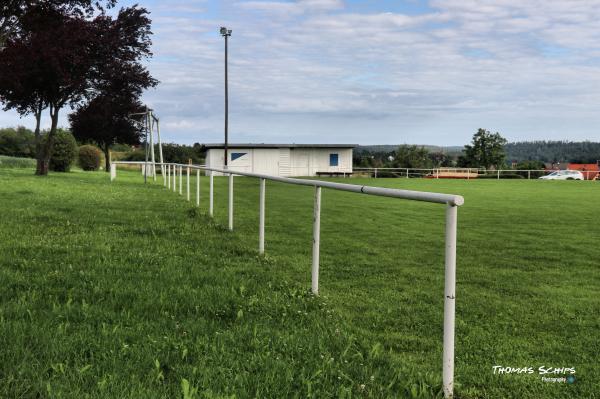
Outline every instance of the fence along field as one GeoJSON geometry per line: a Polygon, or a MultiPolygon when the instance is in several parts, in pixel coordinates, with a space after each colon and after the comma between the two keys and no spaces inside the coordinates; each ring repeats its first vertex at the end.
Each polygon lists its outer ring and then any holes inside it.
{"type": "Polygon", "coordinates": [[[294,185],[313,186],[315,190],[314,195],[311,287],[313,294],[318,295],[319,285],[320,217],[322,188],[409,200],[446,204],[445,229],[445,270],[442,375],[444,397],[452,399],[454,390],[454,357],[455,311],[456,261],[456,252],[458,207],[464,204],[463,196],[455,195],[346,184],[315,180],[279,177],[250,173],[236,172],[197,165],[188,165],[169,163],[150,164],[146,162],[120,162],[116,161],[111,164],[111,181],[116,179],[118,165],[140,165],[145,179],[150,174],[156,181],[156,164],[160,168],[164,186],[177,192],[177,181],[179,181],[179,194],[183,195],[183,170],[186,169],[186,199],[190,202],[190,171],[196,170],[196,205],[200,205],[200,170],[208,172],[210,181],[209,196],[209,214],[213,215],[214,193],[214,182],[213,171],[228,175],[228,230],[233,230],[234,211],[233,207],[234,185],[234,175],[246,176],[260,179],[259,222],[259,253],[264,253],[265,186],[266,179],[294,185]]]}

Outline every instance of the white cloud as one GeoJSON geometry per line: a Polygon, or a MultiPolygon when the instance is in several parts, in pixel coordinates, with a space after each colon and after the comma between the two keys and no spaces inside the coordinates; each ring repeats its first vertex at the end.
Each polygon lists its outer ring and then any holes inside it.
{"type": "MultiPolygon", "coordinates": [[[[419,14],[389,12],[382,7],[361,13],[339,0],[253,1],[219,1],[219,13],[174,14],[166,10],[171,3],[162,2],[153,10],[155,59],[150,62],[151,71],[163,83],[146,97],[165,121],[165,129],[175,139],[190,141],[219,141],[222,129],[223,95],[223,41],[217,30],[222,25],[234,28],[230,43],[231,136],[259,142],[275,136],[280,141],[297,141],[298,137],[308,141],[421,142],[461,145],[479,126],[499,130],[512,139],[541,138],[598,138],[595,133],[600,117],[596,110],[600,101],[600,30],[596,27],[600,16],[600,1],[433,0],[429,10],[419,14]]],[[[187,6],[199,11],[212,9],[209,1],[191,3],[179,1],[171,11],[183,10],[187,6]]]]}

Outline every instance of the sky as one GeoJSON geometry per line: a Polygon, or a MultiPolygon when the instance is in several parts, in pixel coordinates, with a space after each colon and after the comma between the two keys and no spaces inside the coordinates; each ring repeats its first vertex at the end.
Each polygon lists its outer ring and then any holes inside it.
{"type": "MultiPolygon", "coordinates": [[[[224,41],[218,30],[223,25],[233,30],[229,45],[230,112],[229,117],[230,143],[320,143],[465,145],[479,127],[500,133],[510,141],[539,140],[600,140],[600,0],[288,0],[137,0],[152,13],[154,57],[146,62],[150,72],[162,83],[144,95],[144,100],[160,118],[163,141],[185,144],[223,142],[224,94],[224,41]]],[[[0,126],[23,124],[33,128],[34,122],[10,112],[0,113],[0,126]]],[[[68,126],[65,109],[60,123],[68,126]]],[[[119,7],[137,3],[120,0],[119,7]]]]}

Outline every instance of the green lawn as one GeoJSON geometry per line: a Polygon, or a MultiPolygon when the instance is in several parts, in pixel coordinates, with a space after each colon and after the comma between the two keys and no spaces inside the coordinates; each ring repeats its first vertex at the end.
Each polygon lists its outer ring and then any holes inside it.
{"type": "MultiPolygon", "coordinates": [[[[30,170],[0,169],[0,398],[217,398],[440,397],[441,385],[444,206],[323,190],[320,298],[310,295],[313,189],[267,182],[266,257],[258,256],[258,183],[255,179],[235,178],[235,232],[227,231],[226,178],[216,178],[215,220],[207,218],[208,179],[203,177],[201,210],[158,183],[144,185],[139,172],[121,172],[112,184],[105,173],[74,172],[37,179],[30,170]]],[[[456,396],[460,398],[599,398],[600,373],[600,182],[505,181],[461,181],[409,179],[352,179],[347,182],[459,194],[466,198],[459,210],[457,279],[456,396]],[[575,367],[577,381],[573,384],[542,382],[537,367],[575,367]],[[494,375],[494,365],[535,368],[534,374],[494,375]]]]}

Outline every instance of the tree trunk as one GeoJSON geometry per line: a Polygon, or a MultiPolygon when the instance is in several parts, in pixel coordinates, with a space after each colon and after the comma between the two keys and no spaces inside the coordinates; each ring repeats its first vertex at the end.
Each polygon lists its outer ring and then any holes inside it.
{"type": "Polygon", "coordinates": [[[59,107],[50,106],[51,128],[46,141],[42,143],[41,148],[41,152],[38,158],[38,163],[39,173],[37,171],[36,174],[43,176],[48,175],[50,159],[52,154],[52,151],[56,133],[58,121],[59,111],[59,107]]]}
{"type": "Polygon", "coordinates": [[[106,143],[103,147],[103,149],[105,157],[105,170],[106,172],[110,172],[110,146],[107,144],[106,143]]]}
{"type": "Polygon", "coordinates": [[[47,166],[45,169],[44,166],[42,152],[42,146],[43,146],[41,133],[40,128],[41,122],[42,108],[41,103],[35,113],[36,122],[35,133],[34,131],[36,154],[36,158],[37,162],[35,175],[47,175],[47,166]]]}

